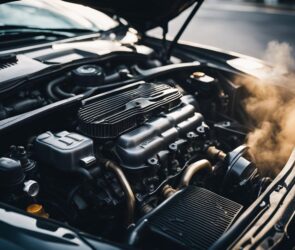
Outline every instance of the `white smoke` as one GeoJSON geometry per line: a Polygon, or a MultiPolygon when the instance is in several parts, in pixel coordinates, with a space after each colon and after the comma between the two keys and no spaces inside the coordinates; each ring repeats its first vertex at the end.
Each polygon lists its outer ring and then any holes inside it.
{"type": "Polygon", "coordinates": [[[273,73],[270,79],[256,80],[246,80],[239,81],[248,91],[250,95],[244,100],[243,104],[246,111],[250,117],[255,123],[255,128],[247,137],[247,143],[250,147],[250,152],[255,157],[257,166],[264,172],[268,172],[277,173],[286,162],[292,150],[295,146],[295,95],[291,94],[291,89],[295,89],[295,74],[291,72],[295,71],[295,61],[292,55],[292,47],[286,43],[281,43],[273,41],[268,44],[264,59],[274,66],[273,73]],[[280,77],[273,77],[277,75],[280,77]]]}

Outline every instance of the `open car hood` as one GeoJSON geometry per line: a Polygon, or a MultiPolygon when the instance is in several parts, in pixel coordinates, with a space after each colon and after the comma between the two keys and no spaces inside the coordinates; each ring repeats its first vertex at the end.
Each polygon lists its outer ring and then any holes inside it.
{"type": "Polygon", "coordinates": [[[172,19],[178,15],[183,11],[197,1],[195,0],[150,0],[146,1],[132,0],[126,0],[122,1],[114,0],[66,0],[64,1],[82,4],[104,12],[108,14],[114,15],[115,14],[127,20],[130,24],[136,28],[141,31],[145,31],[154,28],[158,26],[162,26],[169,23],[168,22],[172,19]]]}

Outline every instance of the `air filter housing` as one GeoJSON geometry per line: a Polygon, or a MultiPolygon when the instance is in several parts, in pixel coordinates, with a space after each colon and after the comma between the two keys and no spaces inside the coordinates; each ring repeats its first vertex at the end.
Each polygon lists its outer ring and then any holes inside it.
{"type": "Polygon", "coordinates": [[[143,249],[153,248],[155,243],[159,249],[208,249],[229,227],[241,211],[242,207],[241,205],[212,192],[206,189],[194,186],[191,186],[181,191],[165,202],[144,218],[139,222],[131,234],[130,241],[132,244],[136,243],[143,249]],[[144,232],[141,237],[139,232],[144,232]]]}
{"type": "Polygon", "coordinates": [[[78,110],[79,128],[82,133],[90,137],[97,138],[114,138],[125,132],[134,128],[148,120],[153,114],[168,110],[180,104],[181,94],[178,89],[165,84],[143,83],[141,82],[95,96],[85,100],[82,107],[78,110]]]}

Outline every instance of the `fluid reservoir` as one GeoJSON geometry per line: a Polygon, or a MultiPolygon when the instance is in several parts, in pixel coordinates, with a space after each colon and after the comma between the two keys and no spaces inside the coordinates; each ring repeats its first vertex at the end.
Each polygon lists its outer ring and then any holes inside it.
{"type": "Polygon", "coordinates": [[[10,158],[3,157],[1,158],[0,159],[0,186],[6,188],[14,188],[23,183],[25,176],[24,172],[19,161],[14,160],[10,158]]]}
{"type": "Polygon", "coordinates": [[[79,67],[72,71],[72,77],[75,83],[76,84],[83,87],[92,87],[97,86],[105,82],[105,73],[102,67],[94,65],[84,65],[79,67]]]}

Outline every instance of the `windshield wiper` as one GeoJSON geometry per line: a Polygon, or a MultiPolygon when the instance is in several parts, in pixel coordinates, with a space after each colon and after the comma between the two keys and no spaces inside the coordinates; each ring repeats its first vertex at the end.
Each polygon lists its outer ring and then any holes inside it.
{"type": "Polygon", "coordinates": [[[85,34],[90,34],[95,32],[94,30],[84,29],[46,29],[34,27],[25,26],[17,25],[0,25],[0,46],[1,50],[6,49],[13,48],[21,46],[25,46],[43,43],[56,41],[56,40],[72,38],[78,35],[85,34]]]}
{"type": "Polygon", "coordinates": [[[97,30],[85,29],[74,29],[76,28],[70,29],[54,29],[46,28],[46,29],[34,27],[18,25],[0,25],[0,35],[4,35],[14,33],[33,33],[54,35],[67,37],[71,37],[77,33],[85,33],[94,32],[97,30]]]}
{"type": "Polygon", "coordinates": [[[6,36],[12,34],[22,34],[43,35],[48,35],[62,37],[72,37],[77,34],[84,33],[89,33],[98,32],[98,30],[86,29],[68,28],[70,29],[59,29],[41,28],[28,26],[16,25],[0,25],[0,36],[6,36]]]}

